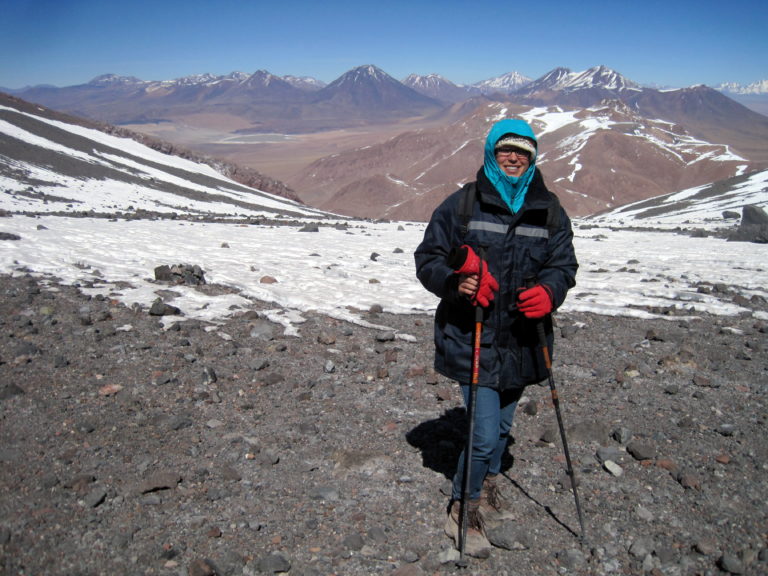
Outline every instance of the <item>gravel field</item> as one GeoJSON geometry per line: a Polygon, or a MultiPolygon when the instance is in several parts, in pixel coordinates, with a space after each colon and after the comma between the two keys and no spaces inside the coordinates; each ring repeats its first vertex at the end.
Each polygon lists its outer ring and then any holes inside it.
{"type": "MultiPolygon", "coordinates": [[[[517,518],[491,530],[495,547],[488,559],[472,559],[468,568],[456,567],[457,554],[442,531],[449,483],[464,436],[464,414],[457,387],[432,371],[432,318],[369,312],[371,319],[393,331],[376,330],[308,314],[297,338],[261,317],[258,303],[216,326],[182,319],[165,329],[148,308],[127,308],[116,299],[121,287],[104,283],[102,295],[90,296],[50,279],[6,275],[0,277],[0,568],[2,575],[370,575],[703,575],[768,573],[767,324],[750,316],[643,320],[582,314],[559,314],[554,366],[586,527],[582,540],[548,386],[529,387],[518,411],[501,489],[514,504],[517,518]]],[[[758,300],[753,309],[766,311],[766,303],[758,300]]],[[[199,290],[226,290],[209,284],[199,290]]]]}

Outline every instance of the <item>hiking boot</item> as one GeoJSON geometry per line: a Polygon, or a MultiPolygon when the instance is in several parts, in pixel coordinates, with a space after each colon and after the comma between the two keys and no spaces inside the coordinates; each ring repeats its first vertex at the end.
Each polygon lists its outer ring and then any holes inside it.
{"type": "MultiPolygon", "coordinates": [[[[484,524],[479,509],[479,501],[475,501],[469,500],[467,503],[468,507],[467,514],[467,526],[465,546],[465,554],[478,558],[487,558],[490,554],[491,544],[486,536],[484,524]]],[[[453,501],[450,507],[445,526],[445,533],[453,539],[457,549],[459,549],[460,529],[460,517],[461,505],[460,501],[453,501]]]]}
{"type": "Polygon", "coordinates": [[[483,483],[479,504],[479,511],[485,524],[492,527],[497,526],[507,520],[515,519],[515,515],[511,511],[508,502],[503,496],[497,484],[495,475],[486,477],[483,483]]]}

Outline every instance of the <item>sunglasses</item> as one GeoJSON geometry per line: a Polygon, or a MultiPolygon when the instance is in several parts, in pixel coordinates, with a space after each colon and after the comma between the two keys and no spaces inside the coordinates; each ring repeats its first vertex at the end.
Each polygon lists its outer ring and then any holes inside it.
{"type": "Polygon", "coordinates": [[[527,151],[523,150],[519,148],[509,147],[502,147],[495,150],[495,155],[499,157],[505,158],[510,156],[514,154],[518,157],[524,157],[530,159],[531,154],[527,151]]]}

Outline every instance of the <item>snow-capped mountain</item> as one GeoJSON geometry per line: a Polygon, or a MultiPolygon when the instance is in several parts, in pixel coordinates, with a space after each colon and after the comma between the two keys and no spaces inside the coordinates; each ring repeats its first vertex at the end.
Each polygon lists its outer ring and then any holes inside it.
{"type": "Polygon", "coordinates": [[[426,96],[446,102],[460,102],[477,92],[472,87],[462,86],[456,84],[437,74],[420,75],[414,74],[410,74],[401,82],[405,85],[426,96]]]}
{"type": "Polygon", "coordinates": [[[345,114],[353,114],[358,117],[371,117],[391,115],[403,116],[438,111],[443,105],[433,98],[428,97],[403,84],[376,66],[370,65],[363,65],[350,70],[314,94],[311,103],[322,105],[324,109],[332,104],[338,114],[342,109],[345,114]]]}
{"type": "Polygon", "coordinates": [[[281,78],[295,87],[303,90],[312,91],[318,90],[326,86],[325,82],[309,76],[302,76],[286,75],[281,78]]]}
{"type": "Polygon", "coordinates": [[[540,92],[560,92],[565,93],[590,90],[596,90],[614,92],[619,92],[631,90],[636,91],[641,89],[638,84],[626,78],[617,72],[604,66],[597,66],[580,72],[573,72],[566,68],[556,68],[540,78],[527,84],[516,92],[522,95],[533,95],[540,92]]]}
{"type": "Polygon", "coordinates": [[[527,85],[531,82],[531,79],[515,71],[508,73],[473,84],[472,88],[483,94],[503,93],[507,94],[515,92],[527,85]]]}
{"type": "Polygon", "coordinates": [[[90,84],[97,86],[109,87],[110,86],[131,86],[139,84],[144,84],[145,82],[135,77],[129,76],[129,77],[112,74],[103,74],[91,79],[90,84]]]}
{"type": "Polygon", "coordinates": [[[746,85],[735,83],[723,83],[718,85],[715,89],[721,92],[733,100],[738,102],[746,107],[763,115],[768,117],[768,80],[763,80],[746,85]]]}
{"type": "Polygon", "coordinates": [[[746,85],[744,85],[737,83],[729,82],[720,84],[715,88],[721,91],[727,93],[743,95],[768,94],[768,80],[763,80],[746,85]]]}

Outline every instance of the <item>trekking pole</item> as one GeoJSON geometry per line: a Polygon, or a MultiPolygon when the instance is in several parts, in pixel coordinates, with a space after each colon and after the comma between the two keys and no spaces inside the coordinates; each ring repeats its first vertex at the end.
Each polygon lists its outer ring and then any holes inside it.
{"type": "MultiPolygon", "coordinates": [[[[581,533],[580,540],[583,542],[585,538],[585,532],[583,518],[579,499],[574,471],[571,461],[563,419],[560,408],[558,391],[557,391],[552,371],[550,353],[545,332],[543,318],[536,321],[536,328],[540,347],[544,356],[545,364],[548,374],[548,378],[552,401],[554,406],[565,456],[566,462],[566,472],[570,480],[571,486],[574,496],[576,509],[581,533]]],[[[526,277],[525,282],[526,289],[534,287],[537,283],[536,277],[526,277]]]]}
{"type": "MultiPolygon", "coordinates": [[[[475,418],[475,409],[479,376],[481,342],[483,323],[483,308],[475,300],[475,320],[469,401],[467,406],[468,418],[468,429],[464,455],[464,464],[462,494],[460,505],[460,516],[459,547],[460,557],[457,564],[460,568],[468,565],[465,555],[467,532],[471,467],[475,418]]],[[[482,277],[484,258],[484,250],[481,246],[479,253],[478,289],[482,277]]]]}

